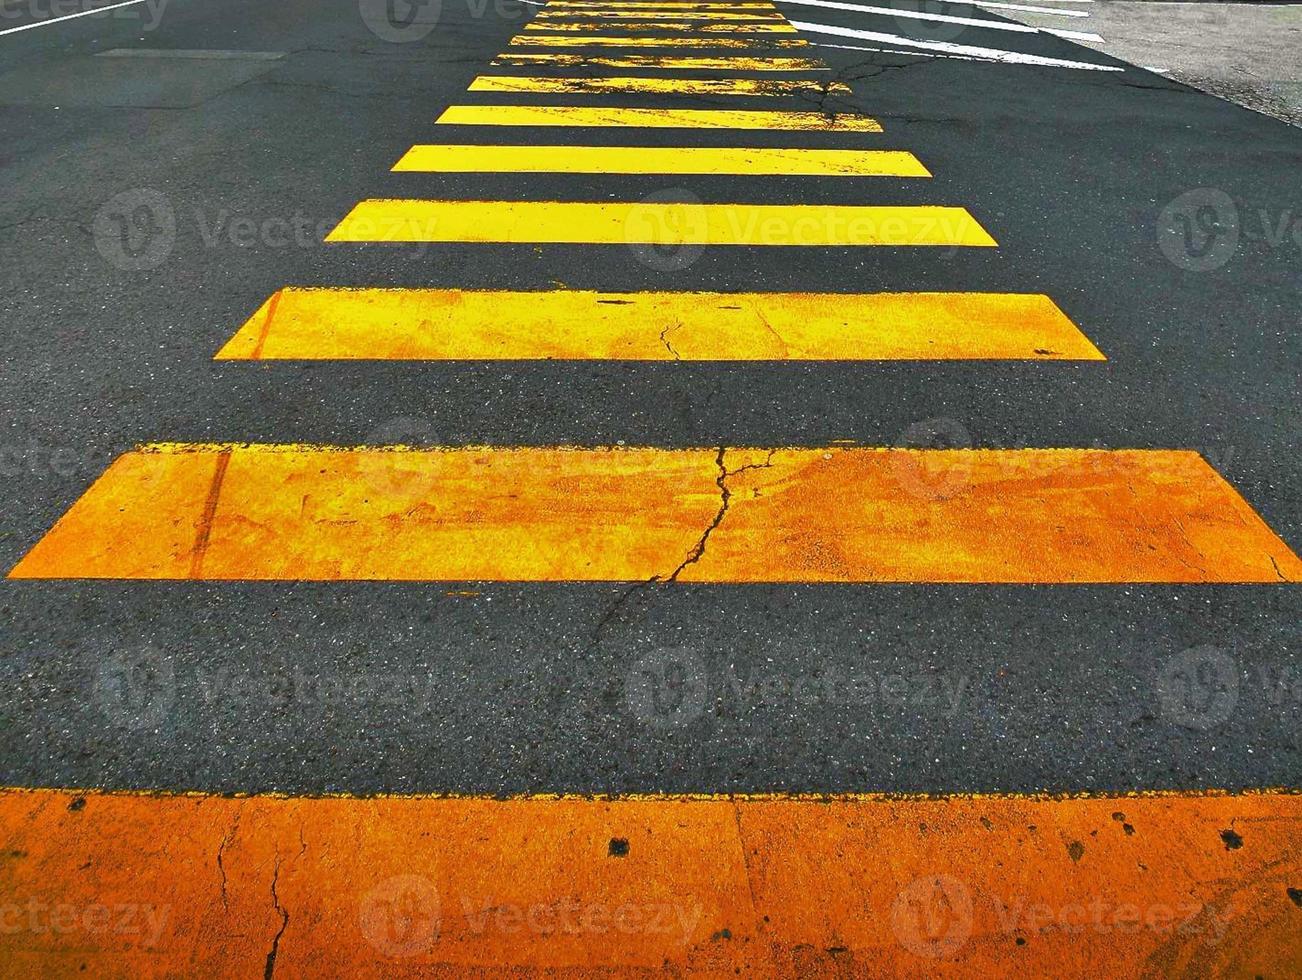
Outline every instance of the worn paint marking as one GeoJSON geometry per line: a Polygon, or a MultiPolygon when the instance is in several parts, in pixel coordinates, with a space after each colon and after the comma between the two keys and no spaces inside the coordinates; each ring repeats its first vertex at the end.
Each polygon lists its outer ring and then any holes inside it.
{"type": "Polygon", "coordinates": [[[725,2],[712,3],[708,2],[621,2],[617,4],[604,2],[582,2],[567,0],[553,0],[547,4],[546,10],[576,9],[617,10],[653,9],[678,10],[745,10],[776,11],[776,6],[771,3],[725,2]]]}
{"type": "Polygon", "coordinates": [[[1058,583],[1197,582],[1273,583],[1302,580],[1302,562],[1197,452],[1157,450],[927,450],[830,447],[825,449],[453,448],[162,445],[123,454],[10,573],[11,578],[188,578],[199,525],[209,522],[202,574],[213,580],[569,581],[1058,583]],[[218,457],[230,454],[215,514],[204,516],[218,457]]]}
{"type": "Polygon", "coordinates": [[[592,19],[618,21],[622,19],[659,20],[674,20],[696,22],[744,22],[749,23],[782,22],[786,20],[779,12],[683,11],[671,11],[661,12],[637,10],[623,11],[614,11],[608,10],[603,12],[579,11],[574,14],[559,14],[542,12],[535,17],[534,22],[546,23],[559,18],[570,16],[577,16],[592,19]]]}
{"type": "Polygon", "coordinates": [[[0,886],[8,916],[0,935],[0,958],[13,976],[262,976],[271,949],[277,976],[349,976],[479,973],[723,976],[1120,976],[1295,976],[1302,972],[1302,933],[1296,895],[1302,875],[1302,798],[1280,793],[1049,798],[995,797],[476,798],[304,798],[123,794],[53,790],[0,791],[0,886]],[[1221,835],[1235,827],[1243,846],[1229,851],[1221,835]]]}
{"type": "Polygon", "coordinates": [[[949,293],[875,294],[749,293],[619,293],[559,290],[543,292],[479,291],[448,289],[346,289],[286,287],[267,300],[216,355],[217,359],[500,360],[504,359],[713,360],[1028,359],[1104,360],[1103,356],[1046,295],[949,293]]]}
{"type": "Polygon", "coordinates": [[[591,9],[602,11],[647,9],[658,10],[699,10],[776,11],[776,6],[771,3],[750,3],[740,2],[734,3],[684,2],[621,2],[617,4],[602,2],[562,2],[562,0],[553,0],[546,5],[547,11],[574,9],[582,10],[591,9]]]}
{"type": "MultiPolygon", "coordinates": [[[[511,39],[510,46],[545,47],[690,47],[728,49],[808,48],[810,44],[802,38],[756,39],[730,37],[712,38],[632,36],[544,34],[521,34],[511,39]]],[[[824,63],[818,62],[820,67],[827,68],[824,63]]]]}
{"type": "Polygon", "coordinates": [[[644,68],[678,70],[707,70],[765,72],[805,72],[830,70],[821,61],[814,59],[770,57],[726,57],[647,55],[600,55],[565,53],[510,53],[497,56],[490,64],[494,66],[541,66],[572,68],[591,66],[625,68],[644,68]]]}
{"type": "Polygon", "coordinates": [[[478,76],[469,87],[470,92],[496,92],[588,94],[615,93],[756,96],[786,96],[803,94],[850,93],[849,87],[843,82],[808,79],[750,79],[746,78],[700,79],[624,77],[561,78],[521,76],[478,76]]]}
{"type": "Polygon", "coordinates": [[[995,246],[995,242],[965,209],[953,207],[714,204],[647,202],[593,202],[370,200],[360,202],[327,237],[327,242],[460,242],[795,246],[995,246]]]}
{"type": "Polygon", "coordinates": [[[790,34],[798,33],[794,27],[784,22],[753,22],[749,23],[669,21],[612,22],[547,20],[540,22],[532,22],[523,28],[524,32],[601,31],[621,30],[626,31],[657,30],[699,34],[769,34],[773,33],[790,34]]]}
{"type": "Polygon", "coordinates": [[[912,154],[904,151],[783,148],[647,147],[427,144],[412,147],[392,169],[398,172],[489,172],[770,175],[930,177],[929,172],[912,154]]]}
{"type": "Polygon", "coordinates": [[[681,128],[880,133],[883,129],[877,120],[864,116],[798,111],[682,109],[545,105],[454,105],[445,110],[436,121],[440,124],[519,126],[681,128]]]}

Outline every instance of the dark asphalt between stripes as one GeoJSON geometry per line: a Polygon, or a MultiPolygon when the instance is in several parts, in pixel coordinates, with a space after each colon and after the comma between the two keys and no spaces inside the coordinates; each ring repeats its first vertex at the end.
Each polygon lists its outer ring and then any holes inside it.
{"type": "MultiPolygon", "coordinates": [[[[536,8],[444,0],[438,26],[418,43],[385,43],[368,30],[355,4],[172,0],[156,26],[93,17],[0,38],[0,74],[60,63],[76,78],[93,52],[128,47],[286,52],[274,69],[183,109],[8,105],[0,84],[4,323],[1,563],[10,568],[121,451],[151,440],[359,443],[405,440],[455,444],[818,445],[837,440],[891,446],[933,431],[972,445],[1198,448],[1296,552],[1302,545],[1297,310],[1302,244],[1287,230],[1298,215],[1302,133],[1140,70],[1111,74],[813,48],[855,92],[838,103],[881,119],[884,135],[601,130],[583,138],[613,144],[864,146],[911,150],[936,176],[928,181],[387,174],[413,142],[561,141],[565,130],[433,127],[447,104],[512,100],[464,92],[536,8]],[[1008,290],[1049,293],[1109,358],[1108,363],[620,364],[213,364],[211,355],[282,284],[551,288],[579,289],[1008,290]],[[658,272],[626,248],[570,246],[321,246],[320,235],[365,196],[606,200],[689,193],[704,201],[954,204],[967,207],[1000,244],[998,250],[714,248],[680,271],[658,272]],[[154,270],[128,271],[96,247],[97,212],[119,193],[159,193],[175,216],[175,242],[154,270]],[[1184,252],[1158,225],[1230,201],[1239,245],[1216,237],[1184,252]],[[1219,266],[1195,272],[1204,246],[1219,266]],[[253,222],[244,246],[233,219],[253,222]]],[[[1298,785],[1301,605],[1296,587],[657,586],[458,584],[285,584],[0,582],[0,782],[25,785],[312,792],[1101,790],[1298,785]]],[[[968,29],[951,40],[1112,65],[1104,56],[1056,39],[968,29]]],[[[908,25],[809,7],[784,7],[790,18],[904,33],[908,25]]],[[[697,99],[680,104],[751,109],[747,99],[697,99]]]]}

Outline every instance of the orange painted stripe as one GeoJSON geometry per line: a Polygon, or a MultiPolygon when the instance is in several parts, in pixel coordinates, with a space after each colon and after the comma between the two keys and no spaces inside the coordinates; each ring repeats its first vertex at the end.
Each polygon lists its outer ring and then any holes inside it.
{"type": "Polygon", "coordinates": [[[216,359],[535,360],[539,359],[690,360],[1051,359],[1105,360],[1103,355],[1047,296],[1030,294],[930,293],[867,294],[658,292],[628,293],[564,290],[533,292],[420,289],[344,289],[285,287],[265,302],[217,354],[216,359]]]}
{"type": "Polygon", "coordinates": [[[1237,493],[1195,452],[1128,450],[690,449],[452,448],[165,445],[123,454],[10,573],[10,578],[118,578],[286,580],[1102,583],[1140,582],[1276,582],[1302,580],[1302,563],[1237,493]]]}
{"type": "Polygon", "coordinates": [[[817,976],[1107,977],[1116,976],[1297,976],[1302,969],[1302,798],[1288,794],[1176,795],[1058,799],[1014,797],[894,798],[379,798],[375,799],[176,796],[13,790],[0,792],[0,959],[10,976],[386,976],[518,971],[526,975],[817,976]]]}

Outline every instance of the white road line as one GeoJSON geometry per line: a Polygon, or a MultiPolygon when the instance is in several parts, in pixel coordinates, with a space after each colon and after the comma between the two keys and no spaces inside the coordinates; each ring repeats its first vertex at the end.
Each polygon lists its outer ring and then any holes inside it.
{"type": "Polygon", "coordinates": [[[919,57],[939,59],[961,60],[988,63],[992,63],[992,59],[960,55],[953,55],[879,47],[873,47],[853,45],[833,44],[818,42],[811,42],[811,46],[826,48],[896,54],[912,57],[919,57]]]}
{"type": "Polygon", "coordinates": [[[780,2],[800,5],[909,19],[949,23],[985,29],[1026,34],[1048,33],[1069,39],[1102,42],[1102,38],[1095,34],[1037,28],[1018,23],[956,16],[893,8],[842,2],[838,0],[780,0],[780,2]]]}
{"type": "Polygon", "coordinates": [[[935,41],[922,41],[895,34],[866,31],[827,25],[790,21],[797,30],[818,34],[826,34],[878,42],[908,48],[915,48],[957,55],[965,55],[1004,63],[1103,71],[1122,72],[1124,68],[1027,54],[999,49],[935,41]]]}
{"type": "Polygon", "coordinates": [[[1004,2],[998,2],[998,0],[955,0],[955,2],[966,3],[985,9],[995,9],[1019,11],[1019,12],[1068,17],[1088,18],[1090,14],[1086,11],[1067,8],[1054,8],[1004,2]]]}
{"type": "Polygon", "coordinates": [[[1048,34],[1065,39],[1096,43],[1103,43],[1104,39],[1102,36],[1091,32],[1082,32],[1051,28],[1041,28],[1039,32],[1048,34]]]}
{"type": "Polygon", "coordinates": [[[96,14],[140,3],[152,2],[150,0],[125,0],[123,2],[65,15],[12,28],[0,30],[0,36],[16,33],[47,26],[73,19],[96,14]]]}

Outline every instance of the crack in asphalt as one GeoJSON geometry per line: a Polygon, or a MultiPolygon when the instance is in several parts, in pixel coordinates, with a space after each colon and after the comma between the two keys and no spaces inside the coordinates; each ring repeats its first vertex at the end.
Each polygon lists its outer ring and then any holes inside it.
{"type": "Polygon", "coordinates": [[[280,941],[288,926],[289,920],[289,912],[281,906],[277,891],[277,885],[281,862],[278,854],[275,860],[270,888],[273,906],[281,917],[281,926],[273,938],[266,959],[264,969],[264,980],[270,980],[274,975],[280,941]]]}
{"type": "Polygon", "coordinates": [[[225,850],[233,840],[239,826],[241,812],[238,808],[230,828],[220,843],[216,856],[216,864],[220,874],[220,892],[224,911],[229,911],[227,886],[228,881],[223,859],[225,850]]]}
{"type": "Polygon", "coordinates": [[[675,582],[687,567],[700,561],[705,553],[709,538],[725,518],[731,506],[733,492],[727,481],[740,474],[752,470],[770,468],[773,464],[773,458],[778,450],[770,449],[764,462],[747,464],[730,471],[726,465],[726,446],[717,446],[715,461],[718,472],[715,483],[719,491],[720,503],[715,515],[681,563],[667,575],[655,575],[646,580],[635,583],[625,590],[597,622],[586,649],[590,651],[599,646],[605,632],[629,600],[653,584],[675,582]]]}

